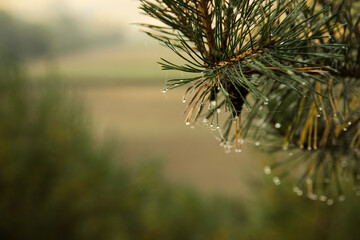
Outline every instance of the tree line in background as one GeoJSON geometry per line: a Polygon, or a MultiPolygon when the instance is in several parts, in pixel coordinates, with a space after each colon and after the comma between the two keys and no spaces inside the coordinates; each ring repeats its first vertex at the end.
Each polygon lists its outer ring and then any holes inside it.
{"type": "Polygon", "coordinates": [[[46,57],[62,54],[73,51],[84,50],[109,44],[117,44],[122,42],[123,36],[120,31],[117,31],[93,29],[84,22],[66,13],[60,14],[47,22],[42,22],[34,23],[23,20],[0,9],[0,56],[9,60],[28,59],[46,57]]]}

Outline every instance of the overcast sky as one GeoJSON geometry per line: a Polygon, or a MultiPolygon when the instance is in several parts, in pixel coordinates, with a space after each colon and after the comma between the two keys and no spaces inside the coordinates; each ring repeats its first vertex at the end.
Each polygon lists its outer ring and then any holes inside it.
{"type": "Polygon", "coordinates": [[[0,0],[0,7],[7,9],[14,13],[21,16],[26,19],[35,20],[43,20],[58,12],[65,11],[76,16],[98,24],[106,24],[111,25],[120,24],[127,27],[130,23],[143,22],[149,22],[149,19],[141,14],[138,8],[139,4],[139,0],[0,0]]]}

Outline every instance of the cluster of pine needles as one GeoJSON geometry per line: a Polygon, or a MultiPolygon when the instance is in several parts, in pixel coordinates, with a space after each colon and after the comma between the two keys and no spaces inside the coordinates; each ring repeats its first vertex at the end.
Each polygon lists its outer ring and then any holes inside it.
{"type": "Polygon", "coordinates": [[[193,126],[201,121],[218,133],[221,145],[228,151],[241,152],[244,142],[251,142],[267,151],[277,152],[280,160],[266,167],[265,173],[279,173],[274,178],[275,184],[280,184],[282,179],[290,173],[299,174],[299,180],[293,190],[298,194],[325,201],[331,206],[336,196],[340,201],[344,200],[342,182],[351,182],[357,194],[360,195],[360,22],[359,5],[356,1],[346,0],[338,1],[334,0],[327,4],[323,1],[284,0],[141,0],[141,9],[147,14],[159,21],[159,25],[140,24],[146,28],[145,32],[169,48],[186,63],[182,64],[171,63],[163,58],[160,64],[164,70],[173,70],[188,73],[191,77],[168,80],[164,91],[186,86],[183,102],[188,101],[184,114],[186,125],[193,126]]]}

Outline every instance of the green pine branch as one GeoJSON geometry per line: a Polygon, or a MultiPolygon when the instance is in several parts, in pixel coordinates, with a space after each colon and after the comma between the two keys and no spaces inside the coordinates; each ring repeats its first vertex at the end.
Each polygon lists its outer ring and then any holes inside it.
{"type": "MultiPolygon", "coordinates": [[[[289,149],[300,153],[298,158],[291,157],[280,164],[276,162],[272,168],[285,166],[280,176],[284,177],[296,167],[309,163],[296,189],[306,189],[308,196],[313,198],[319,185],[326,195],[342,194],[339,177],[339,164],[344,172],[353,177],[356,186],[360,186],[360,101],[359,97],[360,59],[360,18],[354,10],[352,0],[334,1],[327,5],[322,1],[254,0],[159,0],[153,1],[141,0],[141,8],[145,13],[160,21],[159,26],[143,24],[146,33],[161,42],[187,63],[180,65],[163,59],[160,63],[163,70],[175,70],[193,74],[191,78],[168,80],[165,91],[186,85],[184,99],[189,98],[188,104],[185,110],[187,125],[196,125],[201,117],[204,123],[218,132],[223,146],[228,150],[241,151],[244,139],[249,136],[260,146],[260,139],[269,150],[289,149]],[[331,184],[324,184],[324,178],[334,182],[337,190],[330,189],[331,184]]],[[[279,183],[279,175],[274,182],[279,183]]]]}

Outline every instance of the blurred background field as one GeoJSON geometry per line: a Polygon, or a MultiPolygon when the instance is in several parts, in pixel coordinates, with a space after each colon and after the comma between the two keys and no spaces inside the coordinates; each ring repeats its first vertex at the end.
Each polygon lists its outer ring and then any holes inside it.
{"type": "Polygon", "coordinates": [[[184,88],[163,94],[161,91],[167,79],[184,77],[178,73],[160,71],[159,58],[176,59],[169,51],[139,32],[139,27],[130,23],[151,21],[138,13],[138,1],[128,0],[86,1],[26,0],[12,1],[0,0],[0,64],[1,71],[0,174],[0,239],[298,239],[356,239],[359,235],[360,212],[359,199],[351,196],[345,203],[330,207],[298,197],[291,191],[291,186],[275,187],[271,182],[271,178],[263,176],[262,170],[271,156],[255,150],[251,141],[245,145],[242,154],[225,154],[210,130],[203,126],[186,127],[181,114],[185,106],[181,101],[184,88]]]}

